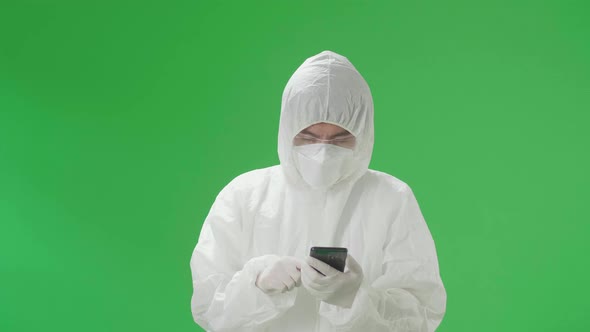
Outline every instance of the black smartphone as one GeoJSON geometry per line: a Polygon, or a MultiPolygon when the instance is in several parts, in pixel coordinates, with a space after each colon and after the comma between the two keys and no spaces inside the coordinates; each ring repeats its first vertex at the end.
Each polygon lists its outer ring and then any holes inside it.
{"type": "Polygon", "coordinates": [[[337,270],[344,272],[345,264],[347,256],[347,248],[337,247],[312,247],[310,251],[310,256],[315,258],[329,265],[337,270]]]}

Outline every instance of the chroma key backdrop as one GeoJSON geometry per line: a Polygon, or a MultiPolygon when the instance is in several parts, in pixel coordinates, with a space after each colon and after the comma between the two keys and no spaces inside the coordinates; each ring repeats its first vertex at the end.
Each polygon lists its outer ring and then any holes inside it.
{"type": "Polygon", "coordinates": [[[236,176],[250,170],[278,164],[277,135],[282,90],[294,70],[308,57],[327,49],[347,56],[370,84],[375,102],[376,139],[371,168],[391,174],[411,185],[436,243],[442,279],[448,292],[447,312],[438,332],[587,331],[589,287],[588,282],[590,171],[590,5],[589,1],[463,0],[437,1],[77,1],[7,0],[0,2],[0,331],[90,331],[200,331],[189,312],[192,289],[189,261],[204,220],[218,192],[236,176]]]}

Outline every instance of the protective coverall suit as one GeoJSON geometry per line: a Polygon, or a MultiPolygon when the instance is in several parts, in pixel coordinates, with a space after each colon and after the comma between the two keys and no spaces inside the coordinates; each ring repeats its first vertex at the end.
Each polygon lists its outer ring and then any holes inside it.
{"type": "Polygon", "coordinates": [[[446,305],[446,293],[440,277],[435,245],[412,190],[407,184],[391,175],[368,169],[374,142],[373,103],[368,85],[347,58],[329,51],[324,51],[306,60],[295,72],[286,85],[282,98],[278,143],[279,165],[247,172],[235,178],[219,193],[205,221],[190,261],[194,292],[190,303],[195,322],[210,331],[434,331],[443,318],[446,305]],[[270,264],[285,256],[305,258],[312,246],[346,247],[362,268],[362,282],[350,308],[327,303],[316,298],[302,286],[276,294],[267,294],[255,285],[257,276],[270,264]],[[347,130],[357,138],[351,161],[340,170],[338,181],[327,188],[314,188],[304,181],[294,156],[293,139],[300,131],[313,124],[321,122],[335,124],[347,130]]]}

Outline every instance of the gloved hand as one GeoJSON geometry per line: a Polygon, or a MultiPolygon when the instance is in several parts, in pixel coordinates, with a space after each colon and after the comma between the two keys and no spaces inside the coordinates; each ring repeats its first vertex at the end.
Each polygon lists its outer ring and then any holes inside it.
{"type": "Polygon", "coordinates": [[[347,271],[343,273],[333,268],[329,265],[319,260],[312,257],[307,257],[306,262],[302,267],[301,276],[303,286],[315,297],[327,303],[350,309],[354,301],[354,299],[363,279],[363,272],[361,267],[352,256],[348,255],[346,261],[347,271]],[[318,271],[325,275],[318,273],[318,271]]]}
{"type": "Polygon", "coordinates": [[[268,294],[274,294],[288,291],[301,284],[301,270],[302,262],[294,257],[286,256],[279,259],[264,269],[258,276],[256,282],[256,286],[268,294]]]}

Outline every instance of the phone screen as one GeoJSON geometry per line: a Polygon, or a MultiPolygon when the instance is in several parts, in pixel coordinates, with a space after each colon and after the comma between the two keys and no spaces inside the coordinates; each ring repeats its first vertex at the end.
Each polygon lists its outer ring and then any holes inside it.
{"type": "Polygon", "coordinates": [[[345,265],[347,254],[347,248],[337,247],[312,247],[310,251],[310,256],[315,258],[329,265],[339,271],[344,272],[345,265]]]}

